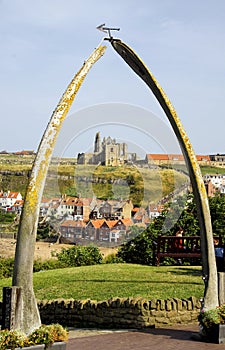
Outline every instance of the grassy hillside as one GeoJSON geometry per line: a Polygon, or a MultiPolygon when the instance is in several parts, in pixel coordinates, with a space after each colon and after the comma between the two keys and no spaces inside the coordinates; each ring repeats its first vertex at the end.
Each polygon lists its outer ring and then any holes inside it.
{"type": "MultiPolygon", "coordinates": [[[[188,181],[188,177],[182,172],[186,166],[181,166],[178,170],[162,168],[155,169],[143,168],[125,165],[121,167],[109,167],[86,165],[75,165],[74,159],[64,159],[58,164],[56,159],[50,166],[47,178],[44,194],[44,196],[49,197],[59,196],[64,193],[74,196],[79,195],[83,197],[93,197],[113,199],[132,199],[135,205],[145,205],[149,202],[156,202],[176,189],[180,187],[188,181]]],[[[24,196],[28,180],[28,176],[35,156],[17,156],[16,155],[0,155],[0,189],[19,191],[24,196]]],[[[212,167],[202,167],[202,173],[224,173],[225,169],[212,167]]]]}
{"type": "MultiPolygon", "coordinates": [[[[203,297],[204,286],[202,280],[200,267],[161,266],[157,267],[127,264],[106,264],[71,268],[40,272],[34,274],[34,286],[35,294],[38,299],[45,299],[49,300],[58,298],[89,299],[100,301],[114,297],[134,297],[138,296],[150,299],[166,299],[171,297],[184,298],[188,298],[193,295],[198,298],[203,297]]],[[[7,279],[0,280],[0,291],[5,286],[11,285],[11,281],[7,279]]]]}
{"type": "MultiPolygon", "coordinates": [[[[138,168],[134,166],[109,167],[86,165],[76,165],[71,160],[58,164],[56,162],[50,166],[45,187],[44,196],[49,197],[59,196],[64,193],[74,196],[79,195],[83,197],[91,197],[95,196],[102,199],[132,199],[135,205],[145,205],[149,202],[155,202],[182,185],[187,181],[187,177],[182,173],[169,169],[158,169],[138,168]]],[[[33,157],[31,156],[22,157],[10,155],[0,156],[0,175],[1,189],[19,191],[24,196],[28,180],[28,175],[32,165],[33,157]]]]}
{"type": "Polygon", "coordinates": [[[112,167],[84,165],[75,165],[73,169],[68,170],[65,166],[56,168],[54,177],[52,168],[52,176],[48,176],[45,188],[45,196],[51,197],[60,193],[66,193],[69,195],[80,195],[83,197],[91,197],[95,196],[102,199],[131,199],[135,205],[145,205],[149,202],[156,202],[169,193],[180,187],[187,182],[188,178],[185,174],[169,169],[158,169],[138,168],[134,166],[112,167]]]}
{"type": "Polygon", "coordinates": [[[206,174],[225,174],[225,168],[218,167],[204,166],[205,167],[201,167],[201,171],[203,176],[206,174]]]}

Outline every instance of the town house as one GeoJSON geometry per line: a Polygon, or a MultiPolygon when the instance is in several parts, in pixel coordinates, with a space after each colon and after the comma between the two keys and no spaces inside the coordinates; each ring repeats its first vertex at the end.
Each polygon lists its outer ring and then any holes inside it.
{"type": "Polygon", "coordinates": [[[159,216],[162,212],[164,208],[164,206],[163,205],[155,204],[149,204],[146,210],[147,210],[148,216],[150,219],[151,220],[159,216]]]}
{"type": "Polygon", "coordinates": [[[12,206],[11,205],[11,209],[13,212],[20,213],[22,210],[24,201],[22,200],[16,200],[12,206]]]}
{"type": "Polygon", "coordinates": [[[60,226],[61,240],[63,241],[65,240],[66,242],[75,243],[83,238],[83,233],[86,225],[85,225],[84,221],[80,220],[65,220],[60,226]]]}
{"type": "Polygon", "coordinates": [[[223,174],[207,174],[203,176],[203,178],[208,196],[211,197],[215,195],[215,193],[225,194],[225,175],[223,174]]]}
{"type": "MultiPolygon", "coordinates": [[[[145,161],[147,164],[157,166],[165,165],[178,164],[184,164],[185,162],[183,154],[146,154],[145,161]]],[[[196,158],[198,162],[202,165],[210,165],[210,156],[208,155],[196,155],[196,158]]]]}
{"type": "Polygon", "coordinates": [[[87,224],[85,229],[85,233],[84,238],[89,240],[94,241],[99,240],[99,230],[102,225],[105,221],[104,219],[97,219],[95,220],[90,220],[87,224]]]}
{"type": "Polygon", "coordinates": [[[107,242],[117,242],[122,240],[122,238],[123,238],[129,234],[129,230],[133,223],[131,219],[108,220],[102,219],[97,219],[95,220],[90,220],[87,224],[85,230],[85,238],[92,241],[107,242]]]}
{"type": "Polygon", "coordinates": [[[112,200],[102,201],[98,200],[96,204],[90,213],[90,217],[91,219],[104,218],[109,220],[110,219],[117,219],[122,218],[126,219],[127,218],[131,218],[132,208],[133,210],[133,205],[131,200],[112,200]]]}
{"type": "Polygon", "coordinates": [[[22,195],[18,192],[14,192],[8,191],[6,192],[0,191],[0,207],[6,209],[4,210],[8,210],[10,207],[12,210],[12,207],[15,203],[17,201],[21,201],[22,199],[22,195]]]}
{"type": "Polygon", "coordinates": [[[71,197],[64,195],[60,203],[58,208],[57,213],[59,217],[68,216],[68,215],[73,216],[75,220],[82,220],[87,221],[89,220],[90,210],[90,206],[92,199],[86,198],[71,197]]]}

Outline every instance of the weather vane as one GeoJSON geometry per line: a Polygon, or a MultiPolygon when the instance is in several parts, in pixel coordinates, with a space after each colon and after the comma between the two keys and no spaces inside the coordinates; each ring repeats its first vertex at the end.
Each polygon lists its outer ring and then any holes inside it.
{"type": "Polygon", "coordinates": [[[109,39],[112,39],[113,38],[111,34],[111,31],[118,31],[121,29],[119,28],[113,28],[105,27],[105,23],[103,24],[102,24],[96,27],[96,29],[97,29],[104,32],[104,33],[108,33],[109,37],[109,39]]]}

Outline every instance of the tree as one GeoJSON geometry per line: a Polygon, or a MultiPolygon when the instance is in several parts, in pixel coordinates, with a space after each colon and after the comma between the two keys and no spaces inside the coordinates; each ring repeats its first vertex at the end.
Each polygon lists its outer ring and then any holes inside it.
{"type": "Polygon", "coordinates": [[[223,236],[225,236],[225,196],[221,196],[219,193],[214,196],[216,197],[210,197],[209,199],[210,209],[212,221],[212,225],[214,234],[220,234],[223,236]]]}
{"type": "Polygon", "coordinates": [[[181,225],[184,231],[191,235],[193,234],[193,230],[199,231],[199,227],[197,224],[196,207],[193,201],[193,197],[191,194],[188,198],[186,203],[186,196],[178,197],[175,202],[173,202],[166,204],[164,209],[161,214],[152,221],[149,225],[147,229],[142,232],[137,236],[120,247],[118,252],[118,256],[128,263],[136,263],[141,264],[150,265],[154,264],[156,247],[158,235],[175,235],[175,234],[181,225]],[[179,213],[180,211],[180,206],[184,209],[177,220],[176,214],[179,206],[179,213]],[[168,231],[165,227],[169,227],[168,231]]]}
{"type": "Polygon", "coordinates": [[[69,267],[94,265],[102,263],[103,257],[98,247],[92,246],[73,246],[72,248],[68,248],[68,249],[63,248],[60,253],[57,254],[57,259],[64,264],[64,265],[69,267]]]}
{"type": "MultiPolygon", "coordinates": [[[[174,236],[180,227],[182,227],[186,236],[200,235],[200,229],[198,221],[196,205],[193,194],[189,194],[188,197],[184,196],[177,197],[175,201],[167,204],[161,214],[149,225],[147,229],[128,242],[123,244],[119,250],[118,256],[124,258],[124,261],[131,263],[148,264],[154,264],[154,251],[158,235],[169,235],[174,236]],[[180,213],[180,208],[184,208],[183,209],[178,219],[176,215],[178,210],[180,213]],[[165,229],[169,226],[168,230],[165,229]]],[[[218,196],[210,199],[210,209],[212,213],[212,222],[214,234],[221,234],[225,237],[224,221],[225,213],[225,197],[218,196]]]]}
{"type": "MultiPolygon", "coordinates": [[[[158,235],[175,235],[179,227],[182,227],[186,236],[200,235],[200,229],[198,221],[196,205],[193,194],[189,194],[188,197],[184,196],[178,197],[175,202],[168,203],[165,207],[161,215],[154,219],[154,221],[149,225],[147,229],[131,240],[123,244],[119,249],[118,256],[128,263],[132,263],[152,265],[154,262],[154,254],[158,235]],[[180,210],[179,206],[183,206],[183,210],[177,221],[175,221],[176,213],[178,209],[180,210]],[[171,227],[165,232],[165,221],[172,223],[174,220],[174,226],[171,227]]],[[[224,225],[225,211],[225,196],[218,195],[209,199],[213,231],[215,235],[221,234],[224,242],[225,240],[225,229],[224,225]]]]}
{"type": "Polygon", "coordinates": [[[122,260],[128,263],[147,265],[152,265],[154,260],[154,242],[156,242],[156,237],[153,231],[147,230],[148,231],[143,231],[140,235],[127,242],[120,247],[117,254],[118,257],[124,259],[122,260]]]}

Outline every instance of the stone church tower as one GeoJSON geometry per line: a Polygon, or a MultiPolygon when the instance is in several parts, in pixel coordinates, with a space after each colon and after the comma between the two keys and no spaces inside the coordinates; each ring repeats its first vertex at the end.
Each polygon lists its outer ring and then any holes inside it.
{"type": "Polygon", "coordinates": [[[98,153],[102,151],[101,142],[100,136],[100,132],[97,132],[95,137],[94,148],[94,153],[98,153]]]}

